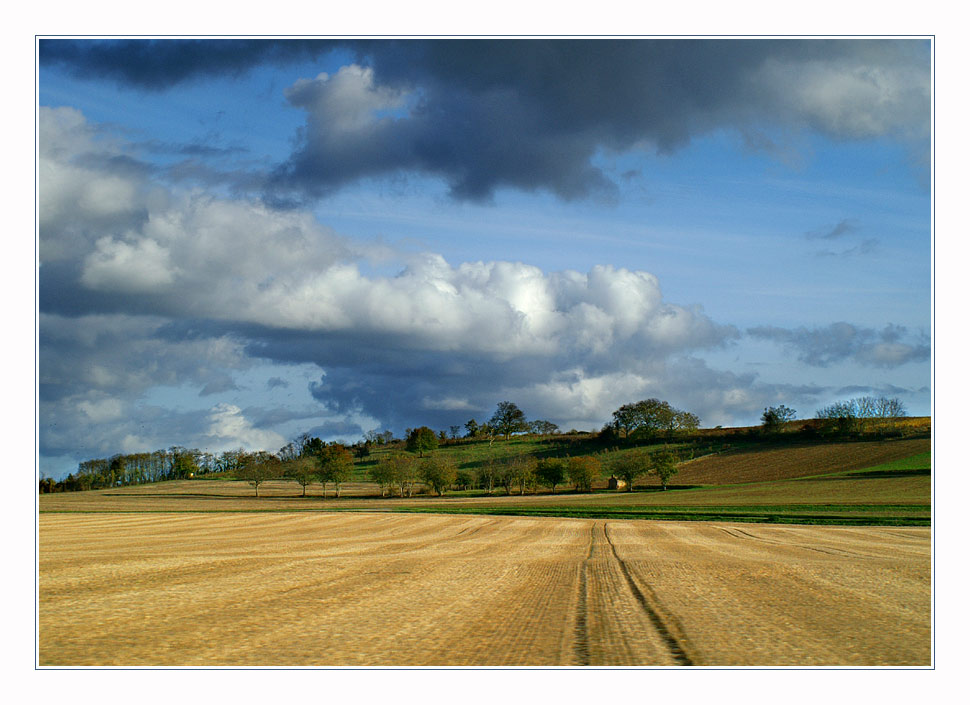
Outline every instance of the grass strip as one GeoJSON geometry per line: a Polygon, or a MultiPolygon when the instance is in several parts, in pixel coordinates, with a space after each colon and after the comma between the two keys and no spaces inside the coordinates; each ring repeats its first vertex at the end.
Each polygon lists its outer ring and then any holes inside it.
{"type": "Polygon", "coordinates": [[[927,517],[889,515],[837,515],[724,512],[713,512],[708,509],[688,510],[681,509],[668,511],[640,510],[615,511],[611,510],[598,511],[592,508],[575,509],[571,508],[552,509],[514,508],[477,508],[415,507],[403,507],[388,511],[415,513],[470,514],[501,516],[527,516],[578,518],[634,519],[680,521],[718,521],[762,523],[865,526],[930,526],[931,520],[927,517]]]}
{"type": "MultiPolygon", "coordinates": [[[[377,513],[409,513],[574,518],[597,519],[692,521],[716,521],[789,524],[861,526],[931,526],[931,519],[926,516],[870,514],[858,513],[870,509],[878,512],[883,506],[863,507],[856,505],[854,514],[840,514],[801,513],[790,511],[778,511],[779,508],[760,508],[756,511],[739,511],[737,507],[721,510],[711,508],[637,509],[550,507],[546,508],[422,506],[382,508],[358,508],[316,507],[300,509],[261,509],[110,511],[51,510],[40,512],[51,514],[169,514],[269,513],[342,512],[377,513]]],[[[913,508],[907,505],[899,505],[905,511],[913,508]]],[[[924,505],[919,508],[927,512],[929,507],[924,505]]]]}

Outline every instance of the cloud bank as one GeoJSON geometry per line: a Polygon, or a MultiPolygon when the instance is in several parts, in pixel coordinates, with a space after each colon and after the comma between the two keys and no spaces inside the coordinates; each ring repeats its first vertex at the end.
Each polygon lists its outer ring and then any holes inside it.
{"type": "MultiPolygon", "coordinates": [[[[352,437],[376,424],[396,430],[421,422],[440,428],[490,414],[503,398],[564,428],[598,428],[619,404],[656,395],[699,414],[706,425],[731,424],[772,403],[803,405],[832,390],[816,384],[779,384],[709,367],[702,356],[745,338],[734,326],[712,320],[699,306],[669,301],[650,269],[595,264],[576,270],[548,271],[520,261],[451,262],[435,252],[414,254],[349,238],[320,223],[306,206],[350,184],[413,175],[437,179],[456,200],[487,201],[504,189],[548,192],[564,200],[617,197],[620,176],[604,165],[620,153],[670,154],[704,135],[728,131],[766,149],[803,130],[837,140],[900,140],[924,155],[929,131],[929,54],[926,42],[910,40],[351,41],[261,40],[96,41],[42,40],[41,66],[145,91],[165,91],[188,81],[241,77],[255,67],[338,57],[337,68],[290,74],[281,98],[304,121],[285,160],[256,167],[246,147],[130,139],[68,107],[39,109],[40,419],[42,455],[107,455],[179,443],[203,447],[271,447],[285,440],[279,429],[301,422],[311,432],[352,437]],[[255,388],[274,399],[260,404],[239,401],[239,394],[255,388]],[[186,406],[158,401],[169,388],[179,388],[186,406]],[[289,408],[281,395],[304,394],[289,408]],[[257,367],[265,376],[242,381],[257,367]]],[[[818,328],[751,327],[746,337],[774,342],[810,368],[851,364],[884,370],[928,359],[927,337],[893,325],[881,330],[840,323],[818,328]]],[[[849,218],[804,235],[828,243],[854,241],[859,225],[849,218]]],[[[868,240],[840,254],[865,254],[876,244],[868,240]]]]}
{"type": "Polygon", "coordinates": [[[928,165],[930,54],[926,41],[906,39],[800,40],[635,39],[631,40],[213,40],[95,41],[51,39],[40,42],[40,62],[88,78],[105,78],[146,90],[164,90],[189,79],[240,76],[261,63],[283,64],[338,55],[351,57],[339,71],[300,78],[285,93],[290,105],[306,114],[293,154],[273,170],[264,184],[266,198],[274,204],[307,202],[365,178],[417,173],[441,179],[455,199],[484,201],[501,189],[550,192],[563,199],[616,197],[615,178],[598,165],[597,156],[634,150],[664,154],[675,151],[700,136],[719,130],[735,131],[750,145],[770,145],[786,133],[808,130],[839,140],[864,140],[888,136],[909,142],[917,161],[928,165]]]}
{"type": "MultiPolygon", "coordinates": [[[[399,429],[420,417],[428,423],[457,423],[460,417],[487,415],[501,398],[516,398],[530,413],[586,428],[598,426],[618,404],[633,395],[671,391],[669,361],[696,351],[721,347],[738,337],[735,327],[714,322],[701,309],[665,301],[657,278],[646,272],[595,264],[587,271],[548,271],[520,262],[496,261],[450,264],[438,254],[400,255],[398,272],[384,276],[365,273],[367,248],[323,227],[305,211],[274,211],[257,202],[225,199],[167,187],[147,173],[132,175],[130,145],[102,137],[76,110],[41,108],[41,416],[54,431],[45,434],[41,446],[50,453],[66,452],[99,424],[102,435],[125,447],[156,437],[159,426],[208,444],[245,445],[280,435],[252,423],[267,415],[220,401],[225,394],[240,389],[236,375],[257,363],[311,364],[321,371],[309,389],[327,420],[318,426],[347,433],[368,418],[399,429]],[[211,404],[208,410],[178,414],[139,406],[139,399],[155,386],[189,385],[211,404]]],[[[265,381],[266,387],[285,388],[288,383],[279,377],[265,381]]]]}
{"type": "Polygon", "coordinates": [[[749,336],[779,343],[795,354],[800,361],[816,367],[823,367],[849,360],[861,365],[885,368],[893,368],[908,363],[928,360],[931,350],[929,337],[924,333],[915,333],[902,326],[889,324],[882,330],[860,327],[844,322],[838,322],[825,327],[788,329],[771,326],[754,327],[747,330],[749,336]]]}

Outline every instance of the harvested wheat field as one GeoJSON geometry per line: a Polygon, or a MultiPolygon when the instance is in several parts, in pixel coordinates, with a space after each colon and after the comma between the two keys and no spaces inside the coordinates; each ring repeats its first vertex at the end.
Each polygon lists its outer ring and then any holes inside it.
{"type": "Polygon", "coordinates": [[[252,514],[41,514],[40,519],[39,658],[40,666],[309,666],[852,665],[930,665],[930,537],[928,528],[848,528],[430,515],[256,513],[252,514]]]}

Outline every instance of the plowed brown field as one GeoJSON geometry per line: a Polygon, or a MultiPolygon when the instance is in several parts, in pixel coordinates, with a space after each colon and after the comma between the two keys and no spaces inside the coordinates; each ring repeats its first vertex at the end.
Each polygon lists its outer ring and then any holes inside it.
{"type": "MultiPolygon", "coordinates": [[[[811,444],[800,446],[786,446],[781,448],[747,449],[743,452],[732,452],[700,458],[680,465],[678,473],[671,482],[678,484],[710,484],[717,485],[739,483],[773,481],[862,469],[905,458],[931,449],[930,438],[900,440],[811,444]]],[[[643,485],[660,484],[656,477],[648,476],[637,482],[643,485]]]]}
{"type": "Polygon", "coordinates": [[[930,665],[930,534],[926,528],[847,528],[426,515],[265,513],[261,514],[40,514],[39,665],[373,666],[492,665],[930,665]]]}

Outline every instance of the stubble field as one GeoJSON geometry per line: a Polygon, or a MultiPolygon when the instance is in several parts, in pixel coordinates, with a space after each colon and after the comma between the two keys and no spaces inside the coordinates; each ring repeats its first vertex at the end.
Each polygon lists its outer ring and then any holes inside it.
{"type": "Polygon", "coordinates": [[[39,665],[44,666],[315,666],[836,665],[929,665],[931,661],[930,529],[923,527],[846,527],[432,515],[289,513],[40,514],[39,519],[39,665]]]}

